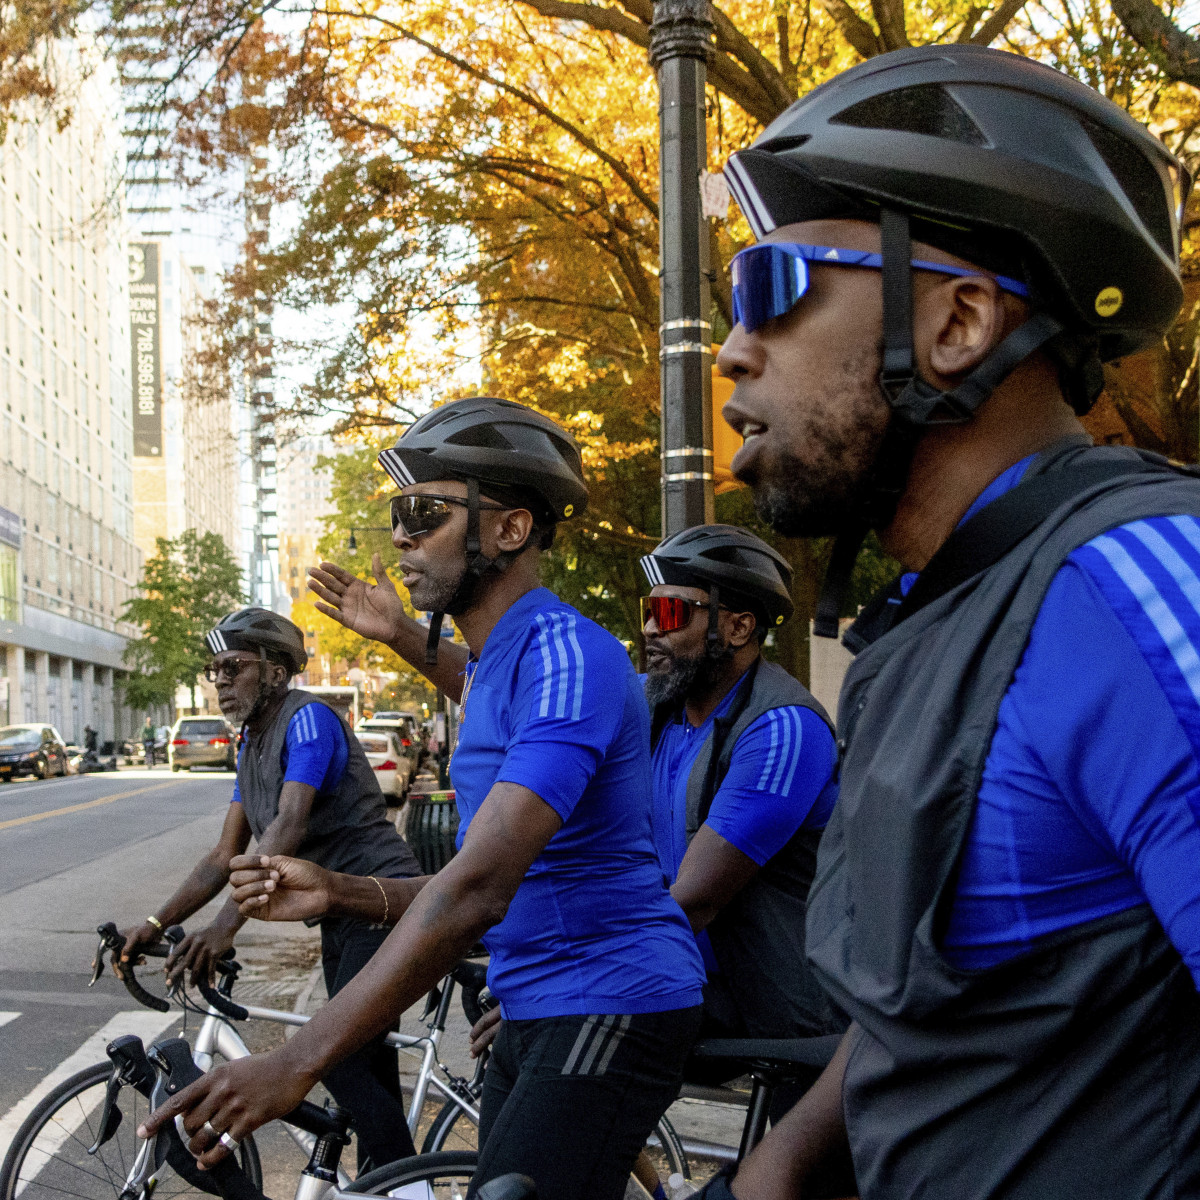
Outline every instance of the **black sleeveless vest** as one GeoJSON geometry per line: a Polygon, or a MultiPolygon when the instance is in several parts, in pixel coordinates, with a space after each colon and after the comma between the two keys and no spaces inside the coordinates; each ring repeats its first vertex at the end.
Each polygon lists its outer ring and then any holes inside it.
{"type": "MultiPolygon", "coordinates": [[[[315,795],[305,834],[296,855],[333,871],[362,876],[413,877],[422,873],[413,853],[388,818],[381,790],[361,746],[338,719],[348,750],[347,769],[335,787],[315,795]]],[[[255,738],[248,738],[240,754],[237,774],[239,794],[251,829],[258,840],[277,815],[284,778],[283,753],[289,721],[305,705],[324,703],[301,689],[290,690],[271,724],[255,738]]]]}
{"type": "MultiPolygon", "coordinates": [[[[823,839],[808,911],[808,953],[820,981],[858,1025],[844,1080],[844,1109],[862,1200],[1075,1200],[1145,1200],[1200,1196],[1200,1001],[1190,975],[1146,905],[1041,939],[1033,950],[995,968],[958,971],[940,953],[962,851],[1001,704],[1053,576],[1072,550],[1118,525],[1154,515],[1200,514],[1200,481],[1164,469],[1089,487],[1061,506],[994,566],[938,598],[862,650],[847,673],[838,710],[843,749],[839,801],[823,839]]],[[[1141,455],[1125,449],[1070,446],[1042,454],[1026,476],[1141,455]]]]}
{"type": "MultiPolygon", "coordinates": [[[[801,830],[777,853],[710,923],[706,931],[721,974],[709,980],[705,993],[706,1008],[736,1036],[787,1038],[830,1033],[838,1027],[828,1001],[804,960],[804,935],[807,897],[812,882],[820,831],[801,830]]],[[[700,749],[688,778],[686,831],[689,844],[707,817],[714,796],[728,771],[738,739],[753,722],[770,710],[791,705],[812,710],[832,729],[828,715],[812,694],[777,664],[760,658],[744,677],[726,713],[715,720],[713,730],[700,749]]],[[[652,716],[652,743],[656,745],[665,722],[678,714],[661,704],[652,716]]]]}

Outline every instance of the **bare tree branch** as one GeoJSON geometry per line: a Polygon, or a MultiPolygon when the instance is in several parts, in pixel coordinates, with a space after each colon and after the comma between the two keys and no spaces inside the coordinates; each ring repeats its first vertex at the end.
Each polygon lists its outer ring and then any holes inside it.
{"type": "Polygon", "coordinates": [[[823,7],[852,48],[863,58],[869,58],[883,52],[885,48],[872,27],[844,0],[822,0],[823,7]]]}
{"type": "Polygon", "coordinates": [[[1182,31],[1150,0],[1113,0],[1112,8],[1132,38],[1147,51],[1166,74],[1176,80],[1200,87],[1200,41],[1182,31]]]}
{"type": "Polygon", "coordinates": [[[779,69],[769,61],[723,11],[714,4],[712,8],[717,37],[717,50],[734,57],[757,82],[767,96],[776,106],[775,115],[787,108],[796,98],[795,93],[788,88],[779,69]]]}
{"type": "Polygon", "coordinates": [[[872,0],[872,10],[879,28],[879,39],[883,44],[884,49],[888,51],[907,48],[910,44],[907,36],[903,0],[872,0]]]}
{"type": "Polygon", "coordinates": [[[971,35],[968,40],[975,45],[986,46],[1000,36],[1016,14],[1025,4],[1027,0],[1001,0],[1003,1],[971,35]]]}
{"type": "MultiPolygon", "coordinates": [[[[758,121],[766,125],[795,99],[795,95],[772,64],[741,34],[723,14],[717,10],[718,44],[708,70],[709,82],[758,121]]],[[[521,0],[543,16],[554,19],[577,21],[598,30],[615,33],[644,48],[650,45],[650,25],[609,6],[573,0],[521,0]]],[[[629,0],[625,7],[640,11],[644,8],[652,17],[651,5],[638,5],[635,0],[629,0]]]]}

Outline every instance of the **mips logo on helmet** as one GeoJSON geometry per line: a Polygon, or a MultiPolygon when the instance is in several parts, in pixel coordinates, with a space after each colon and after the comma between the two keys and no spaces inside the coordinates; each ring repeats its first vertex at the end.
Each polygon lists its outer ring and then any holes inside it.
{"type": "Polygon", "coordinates": [[[1101,317],[1108,318],[1113,316],[1119,311],[1123,304],[1123,293],[1117,286],[1107,286],[1097,294],[1094,304],[1095,310],[1101,317]]]}

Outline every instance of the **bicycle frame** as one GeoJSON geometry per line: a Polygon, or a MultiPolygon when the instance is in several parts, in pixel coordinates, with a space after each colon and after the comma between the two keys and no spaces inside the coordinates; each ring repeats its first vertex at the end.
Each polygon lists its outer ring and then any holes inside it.
{"type": "MultiPolygon", "coordinates": [[[[429,1032],[421,1037],[393,1031],[386,1036],[385,1043],[396,1049],[410,1052],[421,1051],[421,1064],[411,1096],[408,1118],[409,1131],[415,1138],[421,1114],[430,1089],[456,1104],[477,1125],[480,1113],[465,1088],[461,1091],[455,1086],[457,1082],[441,1064],[438,1051],[455,988],[454,978],[447,976],[443,981],[438,1002],[426,1023],[429,1032]]],[[[207,1013],[193,1044],[193,1060],[204,1073],[210,1071],[216,1057],[231,1061],[251,1056],[251,1052],[232,1023],[212,1006],[208,1006],[207,1013]]],[[[304,1026],[310,1019],[309,1015],[246,1005],[248,1019],[259,1020],[295,1027],[304,1026]]],[[[286,1124],[290,1136],[306,1154],[311,1152],[315,1140],[312,1135],[286,1124]]],[[[352,1181],[339,1166],[338,1185],[345,1188],[352,1181]]]]}

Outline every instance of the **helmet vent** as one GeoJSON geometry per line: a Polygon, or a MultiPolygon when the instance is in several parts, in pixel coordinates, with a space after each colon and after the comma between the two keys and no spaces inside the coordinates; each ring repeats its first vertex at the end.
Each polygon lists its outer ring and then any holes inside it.
{"type": "Polygon", "coordinates": [[[502,434],[497,426],[492,424],[478,424],[450,435],[446,440],[448,444],[503,450],[510,450],[514,448],[511,442],[502,434]]]}
{"type": "Polygon", "coordinates": [[[910,87],[867,98],[850,107],[831,119],[831,123],[858,127],[920,134],[973,145],[988,145],[987,139],[969,115],[940,85],[930,84],[910,87]]]}
{"type": "Polygon", "coordinates": [[[811,140],[811,135],[804,134],[793,136],[781,136],[761,142],[756,148],[773,153],[780,153],[799,148],[811,140]]]}
{"type": "Polygon", "coordinates": [[[1166,186],[1151,162],[1134,146],[1099,123],[1080,115],[1079,120],[1090,140],[1130,202],[1165,254],[1172,258],[1175,254],[1174,235],[1170,219],[1170,204],[1164,204],[1166,186]]]}

